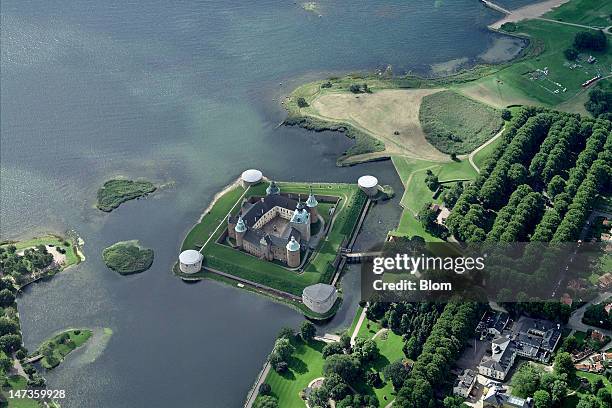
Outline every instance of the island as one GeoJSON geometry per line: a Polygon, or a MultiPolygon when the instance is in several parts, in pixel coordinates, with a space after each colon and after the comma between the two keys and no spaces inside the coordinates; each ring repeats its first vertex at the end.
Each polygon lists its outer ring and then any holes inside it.
{"type": "Polygon", "coordinates": [[[131,240],[129,241],[120,241],[103,250],[102,256],[106,266],[122,275],[126,275],[138,273],[148,270],[152,265],[154,257],[154,250],[142,247],[137,240],[131,240]]]}
{"type": "Polygon", "coordinates": [[[29,356],[27,360],[33,362],[39,359],[42,367],[49,370],[58,366],[65,358],[71,352],[86,343],[91,337],[93,333],[90,329],[68,329],[43,342],[32,356],[29,356]]]}
{"type": "Polygon", "coordinates": [[[157,188],[154,184],[148,181],[138,181],[120,178],[107,180],[97,193],[97,202],[96,207],[102,211],[109,212],[117,208],[123,203],[127,201],[140,198],[145,197],[154,192],[157,188]]]}
{"type": "Polygon", "coordinates": [[[266,179],[260,170],[250,169],[243,172],[241,177],[217,195],[198,223],[187,235],[182,245],[182,251],[173,271],[184,280],[214,279],[266,295],[285,303],[314,319],[327,319],[337,311],[342,298],[335,287],[346,260],[343,254],[351,248],[371,202],[388,198],[393,189],[378,186],[378,180],[372,176],[363,177],[355,184],[315,182],[311,183],[283,182],[266,179]]]}

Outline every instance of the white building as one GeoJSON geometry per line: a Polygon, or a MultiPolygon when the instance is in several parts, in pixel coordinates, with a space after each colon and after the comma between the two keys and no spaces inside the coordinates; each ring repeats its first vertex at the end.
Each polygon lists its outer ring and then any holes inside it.
{"type": "Polygon", "coordinates": [[[255,185],[261,182],[263,178],[263,175],[261,171],[256,169],[248,169],[243,172],[241,176],[241,182],[243,187],[246,188],[250,186],[255,185]]]}
{"type": "Polygon", "coordinates": [[[377,195],[379,190],[378,181],[376,177],[369,175],[363,175],[358,180],[358,185],[369,197],[373,197],[377,195]]]}
{"type": "Polygon", "coordinates": [[[332,308],[338,297],[337,289],[334,286],[326,284],[320,283],[306,287],[303,291],[302,298],[303,303],[312,311],[322,314],[327,312],[332,308]]]}
{"type": "Polygon", "coordinates": [[[203,257],[201,253],[195,250],[186,250],[181,252],[179,256],[179,266],[181,271],[188,274],[200,272],[202,265],[203,257]]]}

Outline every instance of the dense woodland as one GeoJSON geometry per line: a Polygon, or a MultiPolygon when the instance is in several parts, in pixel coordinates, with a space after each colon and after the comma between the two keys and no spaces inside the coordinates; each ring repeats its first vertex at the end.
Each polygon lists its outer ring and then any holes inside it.
{"type": "MultiPolygon", "coordinates": [[[[576,242],[598,195],[612,193],[612,124],[609,120],[587,118],[580,115],[549,111],[541,108],[521,108],[511,120],[502,136],[500,145],[486,163],[477,179],[465,187],[452,208],[452,212],[446,222],[449,231],[459,240],[465,242],[551,242],[555,243],[576,242]]],[[[547,282],[551,277],[541,268],[535,274],[519,276],[526,286],[547,282]]]]}

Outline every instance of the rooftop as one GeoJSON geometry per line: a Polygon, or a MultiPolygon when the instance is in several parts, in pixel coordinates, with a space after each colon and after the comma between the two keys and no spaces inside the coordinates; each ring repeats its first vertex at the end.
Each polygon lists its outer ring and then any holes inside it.
{"type": "Polygon", "coordinates": [[[260,181],[264,177],[263,176],[262,172],[256,169],[248,169],[243,172],[241,176],[241,179],[246,182],[251,183],[255,183],[260,181]]]}
{"type": "Polygon", "coordinates": [[[179,257],[179,261],[184,264],[194,264],[200,261],[202,257],[202,256],[199,251],[194,250],[190,249],[184,251],[180,253],[179,257]]]}
{"type": "Polygon", "coordinates": [[[361,176],[358,180],[358,185],[361,187],[366,188],[370,188],[374,187],[378,185],[378,180],[376,177],[369,175],[363,175],[365,176],[361,176]]]}

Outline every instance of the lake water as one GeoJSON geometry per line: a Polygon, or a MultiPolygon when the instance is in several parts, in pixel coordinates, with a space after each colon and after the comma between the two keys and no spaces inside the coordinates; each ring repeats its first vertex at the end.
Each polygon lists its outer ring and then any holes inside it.
{"type": "MultiPolygon", "coordinates": [[[[217,191],[251,166],[276,179],[354,182],[358,176],[369,172],[401,193],[401,185],[389,161],[348,168],[335,168],[335,157],[351,144],[345,137],[330,133],[315,134],[296,128],[277,127],[284,114],[277,100],[297,83],[335,73],[393,67],[395,73],[416,72],[428,75],[437,67],[475,64],[483,54],[497,60],[510,57],[518,45],[485,30],[499,16],[475,0],[395,1],[320,0],[320,17],[289,1],[272,0],[184,1],[3,0],[1,18],[1,70],[0,221],[2,240],[51,231],[75,230],[85,239],[86,262],[46,282],[31,286],[19,300],[25,344],[31,349],[48,336],[67,327],[111,328],[113,336],[76,352],[58,369],[46,374],[50,387],[67,389],[63,408],[240,407],[281,326],[297,326],[303,318],[294,311],[268,299],[213,282],[185,284],[169,273],[183,238],[217,191]],[[108,215],[94,209],[95,192],[104,180],[117,175],[145,178],[169,185],[148,199],[130,202],[108,215]],[[118,240],[137,239],[156,252],[152,269],[138,276],[122,277],[104,268],[100,255],[103,248],[118,240]]],[[[400,215],[397,199],[373,208],[357,245],[364,247],[382,239],[400,215]]],[[[346,299],[338,315],[320,330],[333,331],[348,326],[355,312],[359,286],[357,269],[351,269],[342,283],[346,299]]]]}

